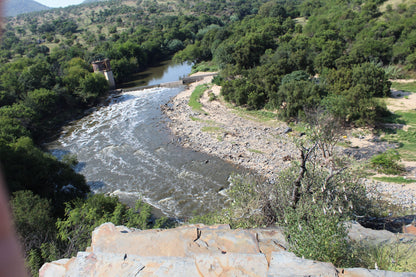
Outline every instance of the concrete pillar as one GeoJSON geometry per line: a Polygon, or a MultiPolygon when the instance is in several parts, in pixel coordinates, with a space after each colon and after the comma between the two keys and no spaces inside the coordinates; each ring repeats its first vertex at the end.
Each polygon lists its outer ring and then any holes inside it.
{"type": "Polygon", "coordinates": [[[106,79],[107,79],[109,83],[110,89],[115,89],[116,87],[114,76],[112,71],[104,71],[104,75],[106,79]]]}

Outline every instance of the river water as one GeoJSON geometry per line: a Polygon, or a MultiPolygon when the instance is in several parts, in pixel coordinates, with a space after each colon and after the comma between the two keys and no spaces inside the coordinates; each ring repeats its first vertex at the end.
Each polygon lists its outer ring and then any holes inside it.
{"type": "Polygon", "coordinates": [[[125,88],[145,86],[149,86],[158,84],[162,83],[178,81],[180,78],[184,77],[190,73],[192,65],[187,63],[179,64],[175,63],[171,60],[161,62],[158,66],[150,67],[146,70],[132,75],[130,80],[124,83],[119,85],[120,88],[125,88]]]}
{"type": "Polygon", "coordinates": [[[167,215],[174,217],[186,217],[207,212],[222,207],[228,199],[220,192],[228,186],[227,179],[231,173],[240,171],[232,165],[214,157],[183,148],[176,143],[177,139],[169,131],[166,124],[167,119],[160,109],[160,105],[167,103],[169,99],[179,93],[184,88],[155,88],[137,91],[126,92],[110,97],[108,105],[99,108],[95,111],[79,120],[73,122],[64,128],[60,138],[46,146],[55,155],[59,157],[67,153],[76,154],[79,162],[77,170],[85,176],[88,183],[94,192],[116,194],[122,201],[132,204],[139,198],[157,208],[167,215]]]}

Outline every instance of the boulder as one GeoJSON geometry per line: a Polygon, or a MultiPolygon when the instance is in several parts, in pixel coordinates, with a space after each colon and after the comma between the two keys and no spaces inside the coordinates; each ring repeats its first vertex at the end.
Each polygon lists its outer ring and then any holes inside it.
{"type": "Polygon", "coordinates": [[[380,270],[372,270],[361,268],[348,268],[340,270],[339,276],[342,277],[416,277],[416,273],[409,273],[395,272],[380,270]]]}
{"type": "Polygon", "coordinates": [[[395,243],[399,241],[403,243],[416,243],[416,235],[409,233],[393,233],[386,230],[375,230],[363,227],[358,222],[353,221],[348,223],[347,222],[349,230],[348,235],[351,240],[358,242],[362,242],[371,244],[376,245],[378,244],[395,243]]]}
{"type": "Polygon", "coordinates": [[[75,258],[71,259],[63,259],[44,264],[40,269],[39,271],[39,275],[45,277],[61,277],[65,276],[67,268],[67,267],[75,258]]]}
{"type": "Polygon", "coordinates": [[[303,259],[298,257],[293,253],[285,251],[282,251],[277,253],[273,251],[270,266],[267,276],[274,277],[306,276],[338,277],[338,272],[335,266],[330,263],[319,262],[311,260],[303,259]]]}
{"type": "Polygon", "coordinates": [[[412,234],[412,235],[416,235],[416,226],[414,224],[410,224],[403,227],[403,233],[412,234]]]}

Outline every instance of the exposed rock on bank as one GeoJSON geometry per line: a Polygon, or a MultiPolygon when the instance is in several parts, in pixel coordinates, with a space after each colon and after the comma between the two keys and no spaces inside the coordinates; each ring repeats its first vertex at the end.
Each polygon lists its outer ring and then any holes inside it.
{"type": "MultiPolygon", "coordinates": [[[[286,251],[287,244],[281,230],[276,228],[272,229],[233,230],[227,225],[208,226],[200,225],[192,225],[164,230],[145,230],[129,229],[123,226],[115,226],[111,223],[106,223],[95,229],[92,235],[92,245],[84,252],[79,252],[76,258],[64,259],[45,264],[40,270],[40,277],[83,276],[239,276],[362,276],[416,276],[416,273],[399,273],[356,268],[352,269],[337,269],[331,264],[298,258],[293,253],[286,251]]],[[[353,222],[353,234],[359,233],[358,239],[362,240],[377,241],[385,237],[389,239],[398,238],[394,234],[384,231],[368,230],[353,222]]],[[[402,235],[408,240],[415,240],[416,236],[402,235]]]]}

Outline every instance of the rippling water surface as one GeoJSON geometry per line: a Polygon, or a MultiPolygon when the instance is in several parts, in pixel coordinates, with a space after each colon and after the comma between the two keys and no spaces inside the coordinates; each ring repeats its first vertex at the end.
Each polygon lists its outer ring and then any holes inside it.
{"type": "Polygon", "coordinates": [[[49,150],[58,157],[68,153],[76,154],[80,163],[78,169],[86,178],[92,189],[97,192],[114,193],[121,199],[130,203],[139,197],[161,210],[167,215],[181,217],[204,213],[222,206],[227,199],[219,192],[228,185],[227,179],[231,173],[237,171],[233,166],[219,159],[187,149],[182,148],[174,143],[175,138],[170,134],[166,126],[166,118],[162,113],[159,107],[167,102],[173,96],[180,92],[181,88],[168,89],[164,88],[158,88],[124,93],[112,97],[108,106],[101,107],[96,111],[85,117],[65,127],[61,137],[48,145],[49,150]]]}

